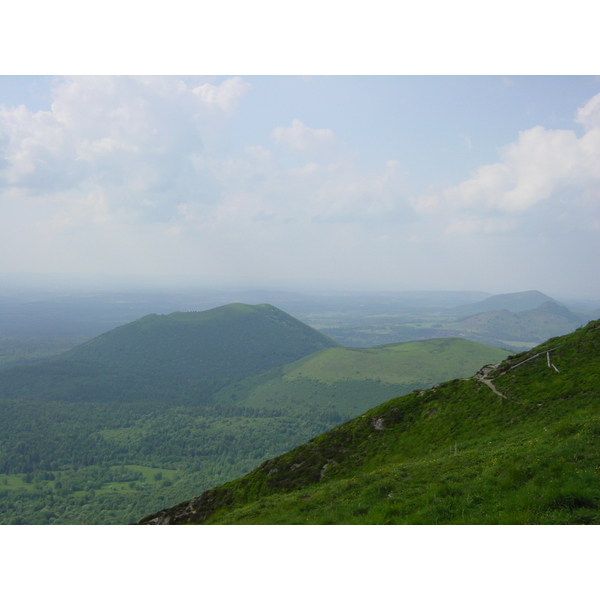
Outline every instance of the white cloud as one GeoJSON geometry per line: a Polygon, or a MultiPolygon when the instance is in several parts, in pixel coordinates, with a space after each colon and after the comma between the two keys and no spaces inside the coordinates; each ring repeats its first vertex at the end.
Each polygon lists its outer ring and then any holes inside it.
{"type": "Polygon", "coordinates": [[[338,271],[348,277],[362,260],[362,248],[378,239],[394,240],[393,224],[407,217],[404,198],[405,176],[398,162],[391,160],[377,169],[362,169],[354,153],[329,129],[312,129],[296,119],[289,127],[278,127],[272,132],[273,148],[252,145],[237,153],[223,152],[227,120],[249,87],[240,77],[220,83],[189,86],[176,78],[79,77],[60,80],[53,89],[54,99],[50,110],[33,112],[24,107],[0,107],[0,242],[12,252],[0,252],[0,268],[36,271],[48,269],[117,272],[170,272],[175,268],[217,277],[289,272],[289,264],[310,264],[309,271],[329,277],[329,267],[319,258],[332,252],[351,252],[349,265],[338,271]],[[281,150],[293,153],[293,166],[280,164],[281,150]]]}
{"type": "Polygon", "coordinates": [[[600,185],[600,94],[590,100],[583,108],[579,109],[577,118],[586,128],[586,133],[579,137],[571,130],[550,130],[537,126],[520,133],[517,141],[501,149],[502,162],[481,166],[474,173],[472,177],[455,186],[448,187],[440,193],[411,198],[412,205],[417,213],[430,214],[442,211],[475,211],[481,214],[494,213],[524,213],[545,202],[588,195],[600,185]]]}
{"type": "Polygon", "coordinates": [[[497,234],[503,234],[512,231],[517,225],[514,219],[505,217],[487,218],[482,218],[478,216],[469,217],[452,218],[443,233],[451,235],[486,234],[484,235],[497,234]]]}
{"type": "Polygon", "coordinates": [[[355,172],[354,164],[350,163],[328,169],[321,172],[313,171],[318,187],[312,196],[314,200],[311,206],[312,216],[324,219],[346,217],[367,219],[372,218],[378,219],[384,216],[393,217],[394,212],[403,208],[405,204],[403,192],[404,184],[404,175],[397,161],[388,160],[383,171],[361,174],[355,172]]]}
{"type": "Polygon", "coordinates": [[[177,236],[181,234],[184,228],[180,227],[176,226],[177,227],[171,227],[166,230],[164,234],[172,236],[177,236]]]}
{"type": "MultiPolygon", "coordinates": [[[[228,79],[218,86],[208,84],[191,89],[176,78],[78,77],[63,80],[53,88],[54,100],[50,111],[31,112],[24,107],[0,108],[0,149],[3,161],[0,173],[4,189],[12,186],[27,189],[30,194],[46,194],[50,192],[71,190],[78,185],[94,184],[118,188],[133,202],[145,195],[153,196],[155,192],[177,185],[193,171],[191,159],[205,150],[207,133],[216,117],[215,109],[227,114],[249,88],[241,78],[228,79]]],[[[114,193],[110,195],[110,201],[122,201],[126,199],[114,193]]]]}
{"type": "Polygon", "coordinates": [[[337,144],[339,142],[331,129],[313,129],[306,126],[299,119],[294,119],[290,127],[277,127],[271,134],[276,143],[289,150],[303,152],[309,152],[320,149],[324,146],[329,147],[337,144]]]}
{"type": "Polygon", "coordinates": [[[241,77],[234,77],[227,80],[220,85],[204,84],[193,89],[193,93],[202,99],[209,107],[215,107],[224,111],[229,112],[236,108],[241,99],[251,87],[249,83],[244,81],[241,77]]]}
{"type": "Polygon", "coordinates": [[[579,108],[577,112],[576,122],[582,124],[587,130],[594,129],[600,129],[600,93],[589,100],[584,106],[579,108]]]}
{"type": "Polygon", "coordinates": [[[416,213],[424,215],[434,215],[440,210],[442,203],[441,195],[433,193],[435,194],[429,194],[418,196],[409,196],[408,201],[416,213]]]}
{"type": "Polygon", "coordinates": [[[113,220],[114,216],[109,207],[102,189],[96,189],[85,195],[72,196],[66,195],[56,199],[57,210],[48,222],[49,227],[61,230],[79,226],[90,223],[97,225],[101,225],[106,224],[113,220]]]}
{"type": "Polygon", "coordinates": [[[278,165],[270,151],[259,147],[246,148],[244,156],[230,159],[215,166],[214,171],[220,182],[223,193],[222,205],[217,208],[218,220],[222,220],[224,215],[238,214],[247,220],[253,215],[254,220],[274,219],[282,224],[303,224],[315,221],[361,219],[366,223],[370,219],[377,219],[384,215],[391,216],[404,205],[404,175],[397,161],[388,161],[381,171],[361,173],[355,163],[349,160],[326,164],[310,161],[301,167],[284,169],[278,165]]]}

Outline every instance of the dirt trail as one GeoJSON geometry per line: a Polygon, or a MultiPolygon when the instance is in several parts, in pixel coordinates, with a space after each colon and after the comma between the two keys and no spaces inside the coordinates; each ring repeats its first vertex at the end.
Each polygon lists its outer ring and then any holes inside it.
{"type": "MultiPolygon", "coordinates": [[[[497,390],[488,375],[496,369],[500,365],[496,364],[497,365],[489,365],[482,368],[474,377],[489,387],[495,394],[504,399],[508,399],[506,396],[497,390]]],[[[529,361],[545,354],[547,355],[547,363],[549,368],[553,368],[556,372],[560,372],[558,368],[553,364],[550,358],[550,353],[556,349],[552,349],[550,350],[541,352],[532,356],[521,362],[511,367],[509,371],[518,367],[529,361]]]]}
{"type": "Polygon", "coordinates": [[[491,365],[483,368],[477,373],[475,377],[480,381],[489,387],[493,393],[504,399],[506,399],[505,395],[498,391],[490,379],[487,379],[487,375],[499,365],[491,365]]]}

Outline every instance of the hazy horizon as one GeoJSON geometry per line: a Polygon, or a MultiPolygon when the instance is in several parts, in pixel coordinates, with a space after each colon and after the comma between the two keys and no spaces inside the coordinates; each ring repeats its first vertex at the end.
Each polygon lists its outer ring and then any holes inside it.
{"type": "Polygon", "coordinates": [[[502,290],[493,292],[481,289],[429,289],[355,288],[282,285],[270,285],[250,287],[236,284],[218,286],[189,284],[177,281],[161,281],[150,277],[146,279],[123,275],[119,277],[106,275],[94,276],[18,273],[8,274],[0,273],[0,298],[13,302],[42,300],[93,297],[99,298],[122,294],[125,300],[142,295],[150,300],[161,296],[175,298],[179,296],[203,298],[231,297],[225,303],[237,301],[252,304],[267,302],[277,304],[277,299],[283,298],[315,300],[319,298],[339,299],[364,297],[368,301],[379,301],[387,297],[407,302],[411,297],[435,303],[435,298],[444,298],[442,304],[456,306],[477,302],[485,297],[538,291],[561,303],[593,309],[600,308],[600,297],[548,291],[531,288],[502,290]],[[458,300],[454,303],[447,304],[454,295],[458,300]],[[474,296],[470,301],[468,295],[474,296]]]}
{"type": "Polygon", "coordinates": [[[600,78],[581,76],[420,76],[28,77],[1,76],[0,95],[0,276],[11,278],[87,281],[86,285],[223,288],[347,292],[470,290],[494,294],[533,290],[565,298],[600,299],[597,269],[600,245],[600,78]]]}

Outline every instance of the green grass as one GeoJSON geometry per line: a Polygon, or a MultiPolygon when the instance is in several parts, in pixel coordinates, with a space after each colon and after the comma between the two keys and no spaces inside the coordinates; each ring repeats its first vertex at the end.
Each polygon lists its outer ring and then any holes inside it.
{"type": "Polygon", "coordinates": [[[165,479],[172,480],[178,472],[173,469],[168,469],[155,467],[151,467],[139,465],[123,465],[128,469],[132,471],[141,473],[147,483],[152,483],[159,480],[165,479]]]}
{"type": "Polygon", "coordinates": [[[203,496],[162,513],[176,522],[295,524],[600,524],[600,322],[595,322],[565,337],[552,339],[532,351],[505,360],[493,375],[495,385],[507,398],[501,398],[476,379],[450,381],[430,390],[417,392],[389,401],[289,452],[267,462],[247,476],[206,492],[203,496]],[[551,360],[560,372],[548,366],[546,353],[523,363],[525,359],[551,349],[551,360]],[[185,513],[187,505],[197,512],[185,513]]]}
{"type": "Polygon", "coordinates": [[[462,450],[459,446],[429,455],[426,459],[415,459],[363,470],[353,476],[325,484],[308,487],[302,491],[255,502],[233,511],[215,515],[208,523],[303,523],[320,524],[335,523],[358,524],[516,524],[599,523],[598,509],[600,476],[593,461],[587,460],[573,461],[573,450],[581,449],[575,440],[569,440],[557,446],[552,434],[542,438],[515,437],[508,444],[493,440],[469,446],[462,450]]]}
{"type": "Polygon", "coordinates": [[[410,384],[424,381],[427,377],[432,381],[442,381],[450,377],[467,376],[483,364],[498,362],[506,357],[506,351],[458,338],[445,338],[388,345],[365,349],[343,348],[334,348],[321,351],[284,368],[284,380],[289,381],[303,377],[326,383],[334,383],[341,380],[353,380],[362,381],[375,379],[387,384],[410,384]]]}
{"type": "MultiPolygon", "coordinates": [[[[42,475],[46,478],[42,479],[39,474],[34,475],[25,473],[15,474],[0,474],[0,491],[5,490],[28,490],[41,489],[45,488],[54,490],[59,489],[56,484],[65,473],[62,471],[47,471],[42,475]],[[26,482],[27,478],[32,478],[32,481],[26,482]]],[[[109,467],[109,470],[115,471],[115,479],[109,479],[97,490],[107,491],[112,488],[120,490],[131,491],[131,487],[125,488],[128,482],[124,483],[119,480],[117,471],[124,468],[134,473],[139,473],[141,476],[139,482],[153,485],[160,481],[172,481],[178,473],[176,470],[138,465],[125,465],[118,467],[109,467]]]]}
{"type": "Polygon", "coordinates": [[[507,351],[458,338],[445,338],[381,346],[367,349],[341,348],[325,349],[283,367],[229,386],[216,395],[218,401],[234,402],[238,406],[286,410],[295,413],[309,411],[332,411],[338,413],[341,421],[356,416],[390,398],[407,393],[417,388],[426,388],[451,378],[470,376],[485,364],[497,363],[507,356],[507,351]]]}
{"type": "Polygon", "coordinates": [[[34,482],[26,483],[24,480],[25,474],[0,474],[0,490],[9,490],[26,489],[30,490],[34,489],[34,482]]]}

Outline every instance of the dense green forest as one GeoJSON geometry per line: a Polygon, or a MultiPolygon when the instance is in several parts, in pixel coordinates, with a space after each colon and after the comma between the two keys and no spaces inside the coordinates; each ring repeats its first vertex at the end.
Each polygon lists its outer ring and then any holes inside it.
{"type": "Polygon", "coordinates": [[[332,524],[600,524],[600,417],[600,321],[593,321],[569,335],[551,339],[529,352],[511,356],[497,365],[488,365],[471,378],[454,380],[389,401],[276,458],[267,461],[249,475],[207,491],[194,499],[142,519],[142,523],[163,524],[191,523],[332,524]]]}
{"type": "Polygon", "coordinates": [[[291,417],[275,411],[220,406],[175,407],[158,404],[133,403],[122,405],[109,405],[91,402],[76,404],[57,401],[47,402],[0,400],[0,409],[5,416],[0,423],[0,513],[3,523],[132,523],[142,515],[245,473],[264,460],[303,442],[339,422],[327,414],[291,417]],[[163,477],[155,478],[156,472],[163,472],[163,477]]]}

